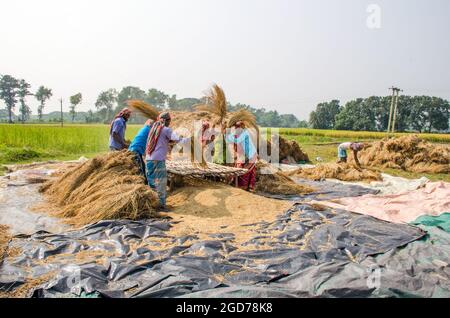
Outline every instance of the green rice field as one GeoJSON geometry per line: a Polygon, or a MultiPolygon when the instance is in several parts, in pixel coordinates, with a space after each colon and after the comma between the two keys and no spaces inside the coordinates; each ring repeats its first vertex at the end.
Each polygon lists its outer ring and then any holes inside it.
{"type": "MultiPolygon", "coordinates": [[[[108,151],[109,125],[99,124],[74,125],[65,124],[63,128],[59,125],[43,124],[0,124],[0,164],[21,163],[53,159],[69,160],[78,158],[82,156],[91,157],[97,154],[108,151]]],[[[307,153],[313,163],[334,161],[336,154],[336,144],[347,140],[364,140],[369,141],[384,138],[387,134],[380,132],[368,132],[321,130],[298,128],[293,129],[281,128],[279,133],[289,139],[296,140],[307,153]]],[[[419,134],[420,137],[432,142],[450,144],[450,134],[419,134]]],[[[142,125],[127,125],[126,139],[132,139],[142,125]]],[[[395,136],[405,135],[400,133],[395,136]]]]}

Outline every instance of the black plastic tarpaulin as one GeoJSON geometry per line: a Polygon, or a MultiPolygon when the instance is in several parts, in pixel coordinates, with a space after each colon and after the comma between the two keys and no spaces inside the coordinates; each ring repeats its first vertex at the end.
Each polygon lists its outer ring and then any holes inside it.
{"type": "MultiPolygon", "coordinates": [[[[49,277],[46,282],[29,288],[29,296],[42,297],[55,297],[96,293],[105,297],[279,297],[309,297],[313,296],[336,297],[358,297],[404,295],[427,296],[433,295],[435,286],[426,283],[436,274],[443,279],[449,279],[449,273],[440,269],[446,260],[443,255],[437,265],[430,263],[422,275],[425,280],[421,285],[417,283],[410,267],[400,267],[395,274],[397,279],[389,280],[389,288],[383,288],[383,272],[376,270],[384,265],[377,255],[391,253],[393,258],[401,247],[424,237],[426,233],[418,227],[395,224],[342,210],[334,210],[314,205],[298,203],[283,213],[273,222],[264,222],[257,224],[258,234],[243,244],[236,244],[233,233],[218,233],[209,240],[200,240],[194,235],[171,237],[166,234],[171,222],[162,220],[130,221],[126,220],[102,221],[77,230],[58,234],[39,232],[29,236],[23,235],[15,237],[9,245],[23,250],[18,257],[5,259],[0,268],[0,291],[11,290],[27,284],[34,279],[45,275],[49,277]],[[158,246],[158,238],[167,238],[173,243],[168,246],[158,246]],[[376,278],[381,272],[381,279],[376,278]]],[[[448,293],[449,287],[439,282],[443,293],[448,293]]]]}

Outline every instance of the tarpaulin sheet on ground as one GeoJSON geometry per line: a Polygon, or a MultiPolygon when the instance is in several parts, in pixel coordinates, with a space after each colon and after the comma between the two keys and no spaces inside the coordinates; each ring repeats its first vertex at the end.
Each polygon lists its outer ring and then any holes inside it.
{"type": "Polygon", "coordinates": [[[373,216],[391,222],[411,222],[421,215],[439,215],[442,213],[450,211],[450,183],[439,181],[441,182],[429,182],[424,187],[413,191],[403,192],[398,194],[382,195],[365,195],[358,197],[347,197],[341,198],[336,202],[320,202],[323,204],[335,208],[339,208],[373,216]]]}
{"type": "MultiPolygon", "coordinates": [[[[58,234],[39,232],[30,236],[18,236],[9,245],[23,250],[18,257],[5,259],[0,271],[0,290],[12,290],[32,279],[43,275],[50,275],[48,282],[34,288],[34,296],[46,297],[97,292],[104,296],[125,297],[170,297],[195,295],[214,296],[224,288],[231,288],[233,295],[246,296],[250,293],[255,296],[371,296],[377,289],[367,283],[367,267],[362,263],[368,256],[383,253],[421,238],[426,234],[417,227],[388,223],[368,216],[329,209],[324,209],[306,204],[296,204],[289,210],[281,214],[274,222],[258,224],[260,235],[237,247],[233,242],[233,234],[215,236],[209,240],[199,241],[194,236],[172,237],[174,245],[168,248],[158,247],[157,238],[163,237],[171,224],[167,221],[156,220],[140,221],[117,220],[99,222],[79,230],[58,234]],[[324,280],[328,282],[331,289],[324,288],[324,280]]],[[[427,296],[433,288],[400,283],[392,287],[403,293],[427,296]]],[[[403,276],[407,279],[408,268],[402,268],[403,276]]]]}
{"type": "Polygon", "coordinates": [[[324,200],[331,200],[344,197],[354,197],[361,196],[367,194],[375,194],[379,193],[379,190],[367,188],[360,185],[354,184],[346,184],[329,181],[316,181],[298,178],[293,178],[296,183],[307,185],[317,190],[315,192],[298,195],[281,195],[263,194],[269,197],[283,199],[299,201],[324,200]]]}

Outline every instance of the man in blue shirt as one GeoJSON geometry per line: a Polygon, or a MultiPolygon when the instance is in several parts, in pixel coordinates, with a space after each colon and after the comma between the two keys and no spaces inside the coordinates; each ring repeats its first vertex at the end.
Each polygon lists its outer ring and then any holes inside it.
{"type": "Polygon", "coordinates": [[[124,108],[117,114],[111,123],[110,130],[109,146],[111,151],[117,151],[128,148],[128,145],[125,139],[126,123],[131,116],[131,112],[128,108],[124,108]]]}
{"type": "Polygon", "coordinates": [[[132,141],[128,149],[135,154],[135,160],[138,165],[140,169],[141,175],[143,175],[145,179],[145,184],[148,184],[147,181],[145,169],[145,164],[143,158],[145,151],[150,128],[153,123],[154,122],[150,119],[146,121],[144,126],[139,130],[137,134],[132,141]]]}

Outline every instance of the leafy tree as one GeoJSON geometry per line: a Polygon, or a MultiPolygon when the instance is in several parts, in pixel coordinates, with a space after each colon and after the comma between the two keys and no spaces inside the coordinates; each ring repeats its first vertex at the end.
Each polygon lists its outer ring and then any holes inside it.
{"type": "Polygon", "coordinates": [[[39,121],[43,120],[42,119],[43,111],[45,104],[46,101],[51,98],[52,94],[52,90],[43,86],[40,86],[35,94],[35,98],[40,102],[40,105],[38,107],[38,113],[39,121]]]}
{"type": "Polygon", "coordinates": [[[21,115],[21,120],[23,124],[29,117],[31,113],[31,111],[30,107],[26,104],[26,97],[33,94],[29,91],[30,87],[32,86],[23,79],[22,78],[19,82],[19,86],[17,96],[18,94],[19,98],[20,106],[19,111],[21,115]]]}
{"type": "Polygon", "coordinates": [[[104,91],[100,93],[95,103],[95,107],[99,110],[105,109],[105,118],[104,116],[105,121],[107,121],[112,118],[111,117],[111,112],[113,109],[114,105],[117,100],[117,91],[114,89],[109,89],[106,91],[104,91]]]}
{"type": "Polygon", "coordinates": [[[154,88],[152,88],[148,90],[148,91],[145,98],[145,101],[156,107],[160,109],[164,109],[167,101],[168,97],[165,93],[154,88]]]}
{"type": "Polygon", "coordinates": [[[8,122],[12,124],[12,111],[14,110],[17,100],[16,98],[18,94],[19,85],[19,81],[13,77],[9,75],[3,75],[0,79],[0,97],[5,103],[7,108],[8,114],[8,122]]]}
{"type": "Polygon", "coordinates": [[[308,121],[304,120],[300,120],[297,127],[302,128],[308,128],[309,126],[309,125],[308,121]]]}
{"type": "Polygon", "coordinates": [[[334,128],[340,130],[354,130],[358,131],[365,130],[375,130],[375,114],[374,110],[370,106],[370,101],[368,102],[361,98],[348,102],[347,102],[343,109],[336,115],[335,124],[334,128]]]}
{"type": "Polygon", "coordinates": [[[138,87],[130,86],[125,86],[127,87],[123,87],[117,95],[117,100],[118,108],[122,108],[126,106],[126,101],[133,99],[145,100],[146,96],[145,91],[144,91],[138,87]]]}
{"type": "Polygon", "coordinates": [[[315,111],[310,113],[310,118],[309,122],[312,128],[321,129],[334,129],[336,118],[335,120],[336,115],[340,112],[341,107],[340,106],[340,100],[332,100],[331,102],[327,102],[318,104],[315,111]]]}
{"type": "Polygon", "coordinates": [[[72,122],[74,122],[75,117],[76,113],[75,109],[77,105],[79,105],[82,101],[82,94],[80,93],[78,93],[70,97],[70,113],[72,118],[72,122]]]}

